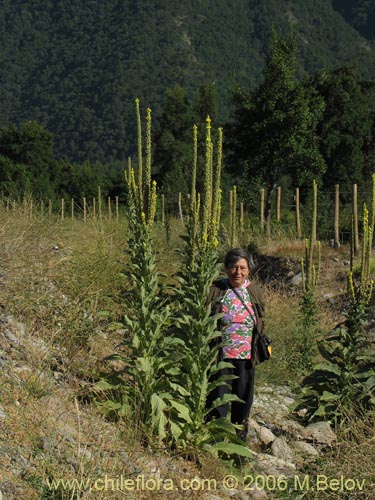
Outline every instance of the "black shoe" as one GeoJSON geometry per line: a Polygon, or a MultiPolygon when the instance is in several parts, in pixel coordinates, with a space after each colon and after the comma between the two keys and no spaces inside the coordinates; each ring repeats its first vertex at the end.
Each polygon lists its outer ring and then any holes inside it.
{"type": "Polygon", "coordinates": [[[246,443],[248,434],[248,430],[247,425],[246,426],[245,424],[243,429],[238,429],[236,432],[238,437],[245,443],[246,443]]]}

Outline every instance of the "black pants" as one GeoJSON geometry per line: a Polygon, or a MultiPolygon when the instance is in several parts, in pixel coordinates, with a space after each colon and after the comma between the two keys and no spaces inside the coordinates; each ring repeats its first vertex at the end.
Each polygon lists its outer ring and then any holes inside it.
{"type": "MultiPolygon", "coordinates": [[[[235,394],[245,403],[237,402],[231,402],[231,421],[235,424],[241,424],[246,423],[249,417],[254,395],[254,382],[255,370],[253,366],[252,360],[232,359],[225,359],[226,362],[230,362],[234,368],[227,368],[220,370],[215,376],[216,380],[222,375],[236,375],[238,378],[226,382],[230,387],[222,385],[216,388],[209,396],[207,402],[208,409],[214,400],[221,397],[225,394],[235,394]]],[[[228,410],[228,403],[214,409],[209,415],[209,419],[214,418],[226,417],[228,410]]]]}

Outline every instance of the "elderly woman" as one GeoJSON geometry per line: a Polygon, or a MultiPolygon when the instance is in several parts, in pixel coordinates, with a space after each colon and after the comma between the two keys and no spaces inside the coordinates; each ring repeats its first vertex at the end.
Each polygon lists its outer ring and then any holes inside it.
{"type": "MultiPolygon", "coordinates": [[[[208,408],[214,400],[229,392],[236,395],[244,402],[232,402],[231,409],[231,423],[243,425],[243,429],[238,433],[242,440],[246,440],[247,432],[247,423],[253,400],[255,367],[257,360],[257,354],[254,345],[254,339],[258,332],[263,333],[263,322],[264,308],[260,288],[249,279],[250,271],[250,265],[249,256],[245,250],[238,248],[229,251],[226,255],[224,261],[224,267],[228,278],[215,281],[212,285],[209,297],[212,313],[223,313],[218,326],[222,333],[223,345],[220,358],[230,363],[233,367],[220,370],[218,376],[225,374],[235,375],[238,377],[216,388],[209,396],[207,404],[208,408]]],[[[212,411],[210,417],[226,417],[229,405],[223,405],[212,411]]]]}

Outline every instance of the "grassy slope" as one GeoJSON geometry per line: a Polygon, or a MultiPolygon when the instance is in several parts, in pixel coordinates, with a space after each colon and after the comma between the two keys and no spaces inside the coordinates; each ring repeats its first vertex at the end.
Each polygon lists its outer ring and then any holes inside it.
{"type": "MultiPolygon", "coordinates": [[[[43,478],[50,474],[56,477],[85,479],[106,473],[116,478],[121,473],[128,475],[141,471],[161,470],[161,477],[193,477],[197,472],[194,464],[185,462],[160,449],[156,453],[142,448],[137,436],[137,422],[106,422],[92,403],[89,389],[99,372],[108,368],[102,359],[113,351],[125,332],[116,323],[126,311],[126,303],[120,294],[125,285],[119,275],[126,262],[126,223],[121,220],[119,224],[89,220],[85,225],[81,220],[30,219],[21,211],[1,212],[0,254],[3,274],[0,292],[0,302],[4,312],[25,324],[21,350],[15,347],[4,356],[12,368],[0,371],[0,401],[8,416],[2,423],[0,447],[6,453],[0,454],[1,481],[21,486],[29,499],[41,498],[43,478]],[[27,465],[21,478],[15,473],[20,455],[26,457],[27,465]]],[[[290,337],[296,321],[298,295],[290,295],[284,287],[265,287],[268,332],[274,341],[274,360],[258,369],[258,382],[279,383],[292,382],[288,362],[290,337]]],[[[334,477],[340,473],[350,477],[359,477],[364,474],[360,450],[366,449],[366,470],[375,469],[375,462],[369,424],[364,422],[353,427],[353,434],[339,436],[339,446],[320,460],[318,473],[334,477]]],[[[326,290],[340,293],[340,287],[344,286],[342,265],[333,262],[334,251],[325,249],[319,298],[322,328],[329,328],[337,319],[321,297],[326,290]]],[[[170,244],[166,244],[164,231],[157,229],[155,236],[161,258],[161,268],[170,276],[174,269],[170,266],[175,259],[175,249],[179,242],[180,223],[176,220],[172,225],[170,244]]],[[[268,254],[298,256],[304,251],[301,244],[284,239],[280,233],[274,242],[258,241],[261,250],[268,254]]],[[[211,461],[203,465],[201,477],[223,477],[220,465],[211,461]]],[[[42,498],[70,498],[60,491],[59,496],[42,498]]],[[[334,492],[328,492],[326,498],[336,498],[334,492]]],[[[346,248],[340,248],[340,256],[345,257],[346,248]]],[[[307,498],[316,499],[312,493],[307,498]]]]}

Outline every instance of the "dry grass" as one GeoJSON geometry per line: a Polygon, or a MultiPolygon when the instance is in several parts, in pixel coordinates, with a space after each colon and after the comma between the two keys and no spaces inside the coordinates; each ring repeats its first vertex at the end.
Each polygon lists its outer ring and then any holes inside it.
{"type": "Polygon", "coordinates": [[[320,500],[323,498],[326,500],[375,500],[375,415],[368,415],[361,418],[349,419],[346,429],[337,429],[337,445],[328,453],[323,458],[319,463],[316,470],[311,473],[312,478],[317,474],[328,477],[328,481],[342,478],[344,487],[339,489],[334,483],[327,483],[333,486],[319,492],[310,492],[305,495],[306,500],[320,500]],[[353,480],[358,484],[353,487],[353,480]]]}
{"type": "MultiPolygon", "coordinates": [[[[26,218],[22,212],[5,212],[1,212],[0,245],[1,273],[0,300],[4,313],[18,319],[11,322],[12,333],[18,338],[13,346],[0,336],[0,350],[4,344],[7,369],[0,372],[0,401],[7,418],[0,418],[0,466],[1,470],[0,485],[10,499],[23,498],[30,500],[65,500],[73,498],[72,492],[49,490],[45,483],[46,479],[82,480],[102,478],[134,478],[140,474],[147,478],[169,478],[176,482],[183,478],[192,478],[200,473],[197,466],[164,449],[157,450],[145,449],[138,440],[137,421],[108,422],[92,402],[90,384],[106,366],[102,363],[105,356],[113,353],[125,333],[118,322],[127,310],[121,293],[127,287],[121,274],[126,264],[126,223],[115,224],[41,218],[26,218]],[[90,393],[89,404],[84,402],[90,393]]],[[[176,270],[170,266],[176,259],[175,247],[179,242],[179,227],[177,222],[172,228],[169,245],[162,234],[154,234],[158,241],[162,266],[168,281],[176,270]]],[[[127,492],[127,498],[187,498],[187,493],[155,491],[127,492]]],[[[119,491],[75,492],[74,498],[81,499],[119,498],[119,491]]],[[[188,498],[201,499],[201,492],[190,491],[188,498]]],[[[208,472],[219,474],[219,466],[208,472]]]]}
{"type": "MultiPolygon", "coordinates": [[[[126,264],[126,223],[83,222],[78,220],[29,219],[20,212],[4,212],[0,212],[0,272],[0,304],[5,313],[24,323],[23,348],[6,354],[12,361],[12,371],[3,370],[0,374],[0,401],[7,414],[1,425],[0,448],[6,452],[0,455],[1,480],[22,486],[23,498],[48,500],[71,498],[71,494],[61,491],[54,496],[41,484],[45,477],[82,478],[125,475],[132,478],[139,473],[158,475],[178,480],[183,477],[223,478],[223,471],[220,462],[200,458],[201,469],[166,450],[153,451],[143,449],[137,438],[137,422],[106,422],[94,405],[76,402],[105,367],[102,362],[105,356],[113,353],[124,332],[117,323],[127,309],[121,291],[127,287],[120,275],[126,264]],[[24,455],[26,465],[22,476],[16,474],[14,463],[24,455]]],[[[291,383],[289,362],[292,334],[297,322],[299,295],[280,288],[263,287],[267,309],[267,331],[273,341],[273,359],[258,368],[258,382],[291,383]]],[[[339,446],[322,463],[320,473],[335,477],[340,473],[350,477],[362,477],[371,482],[375,468],[374,421],[356,422],[350,435],[340,434],[339,446]]],[[[338,312],[323,299],[323,294],[330,291],[339,296],[344,294],[346,268],[334,261],[334,257],[346,258],[347,249],[342,248],[338,251],[325,247],[323,251],[322,276],[318,291],[321,329],[328,330],[339,318],[338,312]]],[[[164,281],[170,283],[180,261],[175,249],[181,246],[182,223],[174,218],[170,225],[169,242],[164,229],[156,226],[154,237],[160,257],[160,271],[166,274],[164,281]]],[[[304,242],[280,239],[276,241],[260,242],[261,252],[298,258],[303,254],[304,242]]],[[[141,493],[133,498],[202,498],[202,492],[168,496],[163,492],[141,493]]],[[[81,493],[77,498],[118,498],[118,492],[81,493]]],[[[324,497],[336,499],[340,496],[324,497]]]]}

